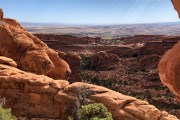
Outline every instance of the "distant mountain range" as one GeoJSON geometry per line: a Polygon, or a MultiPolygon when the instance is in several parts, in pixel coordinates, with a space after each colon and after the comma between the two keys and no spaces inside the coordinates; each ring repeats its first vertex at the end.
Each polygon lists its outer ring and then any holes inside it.
{"type": "Polygon", "coordinates": [[[140,24],[129,24],[109,25],[75,25],[71,24],[51,23],[32,23],[22,22],[21,25],[26,28],[29,32],[36,33],[58,34],[62,34],[80,36],[100,37],[106,38],[115,37],[120,37],[124,35],[128,36],[137,35],[180,35],[180,22],[176,22],[160,23],[140,24]]]}
{"type": "Polygon", "coordinates": [[[58,26],[65,25],[67,24],[59,23],[38,23],[24,22],[20,22],[22,26],[28,27],[35,26],[58,26]]]}

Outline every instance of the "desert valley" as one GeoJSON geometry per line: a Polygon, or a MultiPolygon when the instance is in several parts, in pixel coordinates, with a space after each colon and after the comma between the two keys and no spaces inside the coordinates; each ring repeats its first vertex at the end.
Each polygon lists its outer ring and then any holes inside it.
{"type": "Polygon", "coordinates": [[[75,119],[77,109],[79,105],[84,105],[92,103],[103,103],[112,114],[114,120],[130,120],[134,119],[139,120],[177,120],[179,115],[179,104],[172,93],[160,81],[158,75],[157,65],[163,53],[172,47],[179,41],[179,36],[143,35],[122,38],[115,40],[106,40],[101,38],[83,37],[79,37],[63,35],[41,34],[32,34],[27,32],[16,20],[10,19],[4,19],[4,25],[1,25],[0,30],[0,45],[2,49],[0,51],[0,78],[1,82],[0,93],[5,100],[4,108],[12,108],[12,114],[21,120],[28,119],[48,119],[67,120],[70,115],[75,119]],[[119,40],[119,44],[115,42],[119,40]]]}
{"type": "MultiPolygon", "coordinates": [[[[175,97],[169,90],[166,86],[164,86],[160,80],[158,72],[158,64],[162,56],[168,49],[172,48],[175,44],[179,42],[180,36],[151,35],[138,35],[134,36],[108,40],[106,39],[87,37],[79,37],[64,35],[42,34],[35,34],[38,38],[45,42],[49,47],[57,51],[61,55],[61,51],[72,53],[76,53],[77,57],[73,59],[78,61],[74,63],[70,62],[73,66],[72,72],[79,71],[78,66],[80,62],[80,56],[81,58],[80,73],[82,78],[77,80],[85,82],[98,85],[103,86],[121,93],[141,99],[145,100],[162,110],[168,111],[170,113],[180,117],[180,106],[175,97]]],[[[75,79],[71,82],[78,81],[75,79]]],[[[74,77],[79,78],[81,77],[74,77]]]]}

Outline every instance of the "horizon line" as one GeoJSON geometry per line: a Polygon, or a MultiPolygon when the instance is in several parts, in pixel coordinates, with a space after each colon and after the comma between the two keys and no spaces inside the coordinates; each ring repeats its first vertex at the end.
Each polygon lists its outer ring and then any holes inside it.
{"type": "Polygon", "coordinates": [[[103,25],[101,26],[106,25],[135,25],[150,24],[161,24],[166,23],[164,24],[169,23],[180,23],[180,21],[173,21],[171,22],[149,22],[135,23],[67,23],[53,22],[19,22],[22,24],[45,24],[54,25],[52,24],[57,25],[87,25],[94,26],[92,25],[96,26],[100,26],[103,25]]]}

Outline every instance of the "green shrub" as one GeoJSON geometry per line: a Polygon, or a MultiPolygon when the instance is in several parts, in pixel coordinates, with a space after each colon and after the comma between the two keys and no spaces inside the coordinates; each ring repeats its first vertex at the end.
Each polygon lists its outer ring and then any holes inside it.
{"type": "Polygon", "coordinates": [[[5,109],[1,106],[3,105],[0,105],[0,120],[16,120],[16,117],[11,115],[11,109],[5,109]]]}
{"type": "Polygon", "coordinates": [[[111,113],[107,111],[107,109],[103,104],[99,103],[93,103],[95,104],[91,104],[82,106],[81,107],[78,111],[79,120],[114,120],[112,119],[112,115],[111,113]]]}

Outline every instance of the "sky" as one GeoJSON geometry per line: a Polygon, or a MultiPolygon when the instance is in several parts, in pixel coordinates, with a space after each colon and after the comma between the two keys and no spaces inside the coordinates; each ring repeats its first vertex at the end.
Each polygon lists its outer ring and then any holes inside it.
{"type": "Polygon", "coordinates": [[[12,18],[16,19],[21,22],[44,23],[54,23],[77,24],[124,24],[145,23],[171,22],[175,22],[180,21],[177,14],[174,9],[172,3],[171,5],[171,0],[0,0],[0,6],[3,10],[6,18],[12,18]]]}

